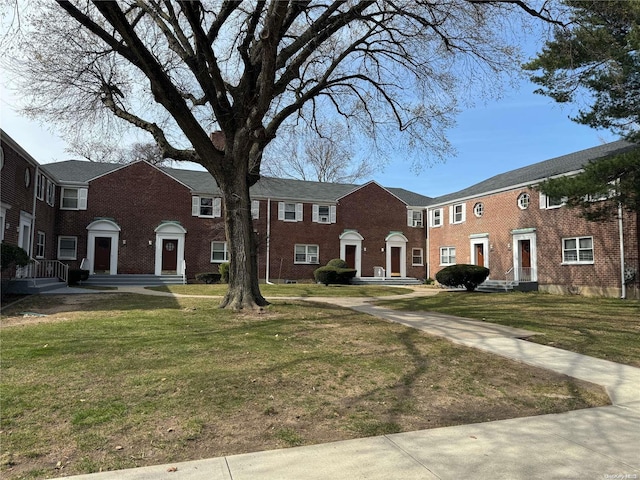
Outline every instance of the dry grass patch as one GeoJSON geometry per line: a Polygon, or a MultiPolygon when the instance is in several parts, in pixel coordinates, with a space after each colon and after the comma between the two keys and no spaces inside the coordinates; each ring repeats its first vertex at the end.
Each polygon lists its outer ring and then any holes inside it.
{"type": "Polygon", "coordinates": [[[8,479],[53,477],[211,457],[420,429],[564,411],[607,404],[609,400],[599,387],[453,344],[409,328],[336,307],[283,302],[270,306],[265,315],[242,315],[218,309],[216,300],[102,294],[68,297],[48,296],[34,297],[18,304],[14,313],[25,311],[49,314],[45,317],[2,316],[2,422],[0,433],[2,478],[8,479]]]}
{"type": "Polygon", "coordinates": [[[640,367],[640,301],[590,297],[554,295],[534,292],[524,293],[519,292],[490,294],[484,293],[442,292],[434,296],[406,298],[388,302],[380,301],[379,305],[410,311],[431,311],[481,320],[533,331],[541,334],[530,337],[530,341],[633,366],[640,367]]]}

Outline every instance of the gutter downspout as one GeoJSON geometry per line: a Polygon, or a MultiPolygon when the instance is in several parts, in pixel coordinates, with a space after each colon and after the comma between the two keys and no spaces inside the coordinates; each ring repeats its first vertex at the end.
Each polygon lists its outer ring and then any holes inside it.
{"type": "Polygon", "coordinates": [[[620,202],[618,205],[618,218],[620,250],[620,262],[621,284],[621,300],[626,298],[625,269],[624,252],[624,236],[623,227],[622,206],[620,202]]]}
{"type": "Polygon", "coordinates": [[[36,165],[35,171],[35,175],[32,181],[34,189],[33,198],[32,213],[31,224],[31,238],[29,241],[29,256],[33,258],[33,248],[36,237],[36,233],[35,229],[36,225],[36,218],[37,196],[37,188],[39,172],[39,165],[36,165]]]}
{"type": "Polygon", "coordinates": [[[425,218],[426,226],[426,257],[427,261],[426,276],[425,280],[431,278],[430,271],[430,230],[430,211],[427,207],[426,212],[426,220],[425,218]]]}
{"type": "Polygon", "coordinates": [[[266,255],[265,278],[265,283],[270,285],[274,284],[269,280],[270,272],[270,233],[271,211],[271,200],[269,197],[267,200],[267,217],[266,222],[267,220],[266,231],[266,255]]]}

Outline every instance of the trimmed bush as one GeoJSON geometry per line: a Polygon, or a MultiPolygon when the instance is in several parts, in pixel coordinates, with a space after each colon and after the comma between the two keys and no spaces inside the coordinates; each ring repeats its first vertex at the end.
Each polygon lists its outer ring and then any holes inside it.
{"type": "Polygon", "coordinates": [[[19,246],[5,243],[1,243],[1,267],[2,271],[14,266],[22,267],[27,265],[30,260],[29,256],[26,251],[19,246]]]}
{"type": "Polygon", "coordinates": [[[336,283],[343,284],[350,284],[352,279],[356,276],[357,270],[348,268],[337,268],[336,271],[337,276],[336,279],[336,283]]]}
{"type": "Polygon", "coordinates": [[[229,264],[230,263],[226,262],[225,263],[221,263],[218,268],[222,283],[229,283],[229,264]]]}
{"type": "Polygon", "coordinates": [[[82,281],[86,281],[89,277],[89,270],[81,269],[69,269],[68,276],[68,285],[76,285],[82,281]]]}
{"type": "Polygon", "coordinates": [[[440,284],[451,287],[464,287],[468,291],[474,291],[478,285],[485,281],[488,276],[489,276],[490,270],[482,266],[463,264],[449,266],[439,271],[436,275],[436,279],[440,284]]]}
{"type": "Polygon", "coordinates": [[[334,258],[327,262],[326,266],[335,267],[333,268],[342,269],[347,269],[348,265],[345,260],[344,260],[340,258],[334,258]]]}
{"type": "Polygon", "coordinates": [[[324,284],[326,287],[330,284],[335,284],[337,279],[337,272],[335,268],[330,266],[324,266],[320,267],[314,271],[314,278],[318,284],[319,283],[324,284]]]}
{"type": "Polygon", "coordinates": [[[212,272],[208,272],[206,273],[200,273],[196,274],[195,279],[206,284],[213,284],[218,283],[221,281],[222,275],[219,273],[212,272]]]}

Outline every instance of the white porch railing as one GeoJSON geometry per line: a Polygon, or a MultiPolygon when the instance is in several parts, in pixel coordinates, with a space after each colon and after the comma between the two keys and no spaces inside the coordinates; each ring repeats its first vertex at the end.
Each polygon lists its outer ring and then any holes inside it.
{"type": "Polygon", "coordinates": [[[505,278],[507,282],[512,284],[516,282],[532,282],[533,267],[520,267],[515,270],[512,266],[505,274],[505,278]]]}
{"type": "Polygon", "coordinates": [[[31,262],[25,266],[16,268],[16,278],[31,279],[35,287],[36,278],[57,278],[66,283],[68,280],[68,274],[69,266],[57,260],[39,260],[31,259],[31,262]]]}
{"type": "Polygon", "coordinates": [[[186,267],[186,262],[184,259],[182,262],[182,270],[183,284],[187,285],[186,267]]]}

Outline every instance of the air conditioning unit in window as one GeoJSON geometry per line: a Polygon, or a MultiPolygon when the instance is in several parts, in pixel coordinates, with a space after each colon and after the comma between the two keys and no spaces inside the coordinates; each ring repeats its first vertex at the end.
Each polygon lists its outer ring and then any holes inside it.
{"type": "Polygon", "coordinates": [[[329,223],[329,217],[327,216],[320,216],[319,218],[319,222],[322,223],[329,223]]]}
{"type": "Polygon", "coordinates": [[[318,257],[316,256],[310,256],[309,259],[309,263],[318,263],[318,257]]]}
{"type": "Polygon", "coordinates": [[[422,227],[422,221],[420,220],[413,220],[413,227],[422,227]]]}

